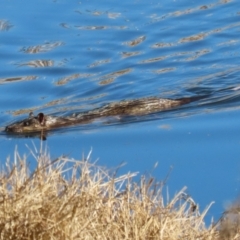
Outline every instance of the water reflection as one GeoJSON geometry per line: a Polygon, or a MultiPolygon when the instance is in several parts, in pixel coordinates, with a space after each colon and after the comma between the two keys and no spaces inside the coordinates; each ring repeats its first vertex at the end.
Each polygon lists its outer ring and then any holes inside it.
{"type": "Polygon", "coordinates": [[[59,41],[60,42],[47,43],[40,45],[28,47],[24,47],[19,51],[25,52],[23,53],[33,54],[43,52],[47,52],[52,50],[57,47],[64,45],[64,43],[59,41]]]}
{"type": "Polygon", "coordinates": [[[193,36],[187,37],[180,39],[181,44],[182,43],[196,41],[202,40],[209,34],[205,33],[207,34],[198,34],[193,36]]]}
{"type": "Polygon", "coordinates": [[[106,15],[108,18],[113,19],[119,18],[122,14],[120,13],[115,12],[103,11],[96,10],[90,11],[92,10],[87,10],[84,12],[80,10],[76,10],[74,11],[80,14],[88,13],[93,16],[97,16],[106,15]]]}
{"type": "Polygon", "coordinates": [[[233,39],[230,40],[225,42],[223,42],[218,44],[217,46],[226,46],[235,45],[239,44],[239,40],[233,39]]]}
{"type": "Polygon", "coordinates": [[[27,66],[36,68],[40,68],[54,66],[54,61],[52,60],[34,60],[24,63],[18,64],[18,66],[27,66]]]}
{"type": "Polygon", "coordinates": [[[199,11],[206,10],[216,7],[220,6],[218,5],[226,4],[232,2],[232,0],[222,0],[218,1],[214,2],[216,3],[211,3],[203,5],[196,7],[188,8],[183,10],[173,11],[175,12],[170,12],[161,16],[159,16],[156,14],[152,14],[150,18],[151,18],[153,22],[157,22],[159,21],[166,20],[168,18],[175,17],[179,17],[179,16],[191,14],[199,11]]]}
{"type": "Polygon", "coordinates": [[[77,29],[82,30],[105,30],[109,28],[108,26],[76,26],[77,29]]]}
{"type": "Polygon", "coordinates": [[[11,25],[9,21],[4,20],[0,20],[0,31],[8,31],[11,27],[12,29],[13,25],[11,25]]]}
{"type": "Polygon", "coordinates": [[[164,68],[162,69],[154,70],[154,73],[160,74],[169,72],[174,71],[177,69],[175,68],[164,68]]]}
{"type": "Polygon", "coordinates": [[[70,29],[70,26],[66,23],[61,23],[60,26],[67,29],[70,29]]]}
{"type": "Polygon", "coordinates": [[[121,15],[121,13],[107,13],[108,18],[113,19],[119,18],[121,15]]]}
{"type": "Polygon", "coordinates": [[[87,66],[91,68],[92,67],[96,67],[110,62],[110,59],[106,59],[102,60],[99,60],[87,66]]]}
{"type": "Polygon", "coordinates": [[[14,77],[0,78],[0,84],[3,83],[9,83],[14,82],[25,81],[34,80],[38,78],[37,76],[22,76],[20,77],[14,77]]]}
{"type": "Polygon", "coordinates": [[[125,58],[135,56],[143,53],[139,51],[135,51],[137,52],[122,52],[122,57],[125,58]]]}
{"type": "MultiPolygon", "coordinates": [[[[195,80],[196,83],[199,83],[203,81],[203,82],[207,83],[207,81],[211,81],[213,79],[219,79],[220,77],[224,77],[234,73],[240,71],[240,67],[229,67],[228,65],[228,69],[227,69],[221,65],[213,65],[215,66],[211,66],[211,68],[214,68],[218,70],[214,73],[209,74],[201,76],[196,77],[195,80]]],[[[234,85],[238,83],[237,82],[235,83],[231,83],[231,85],[228,84],[227,87],[233,90],[236,86],[234,85]]],[[[233,91],[232,94],[234,93],[233,91]]]]}
{"type": "Polygon", "coordinates": [[[93,76],[93,74],[79,73],[75,73],[77,74],[73,74],[69,76],[67,76],[58,80],[59,81],[55,82],[55,85],[59,86],[64,85],[73,80],[79,79],[82,78],[88,78],[92,76],[93,76]]]}
{"type": "Polygon", "coordinates": [[[100,83],[103,84],[103,82],[107,83],[111,83],[118,77],[129,73],[133,70],[130,68],[126,69],[125,69],[110,73],[101,77],[100,79],[101,79],[100,83]]]}
{"type": "Polygon", "coordinates": [[[110,78],[103,80],[99,82],[99,85],[107,85],[113,82],[114,82],[115,78],[110,78]]]}
{"type": "Polygon", "coordinates": [[[141,36],[131,41],[126,42],[125,44],[129,46],[130,47],[134,47],[140,44],[144,41],[146,40],[146,36],[141,36]]]}
{"type": "Polygon", "coordinates": [[[160,56],[162,57],[158,57],[147,59],[148,60],[143,60],[139,63],[144,63],[142,64],[146,63],[149,63],[161,61],[167,58],[165,57],[167,56],[160,56]]]}
{"type": "Polygon", "coordinates": [[[185,61],[192,61],[202,56],[211,52],[209,49],[204,49],[200,50],[191,54],[193,55],[185,59],[185,61]]]}
{"type": "Polygon", "coordinates": [[[157,43],[153,45],[152,44],[152,48],[160,48],[171,47],[175,45],[172,43],[167,43],[159,42],[161,43],[157,43]]]}

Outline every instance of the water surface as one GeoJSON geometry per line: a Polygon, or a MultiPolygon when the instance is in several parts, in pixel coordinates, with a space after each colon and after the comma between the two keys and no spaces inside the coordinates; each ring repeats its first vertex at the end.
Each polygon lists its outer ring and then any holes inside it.
{"type": "MultiPolygon", "coordinates": [[[[216,202],[208,215],[218,218],[227,202],[233,200],[239,193],[239,135],[240,69],[239,65],[240,47],[239,39],[240,27],[239,15],[240,3],[236,1],[188,1],[134,1],[123,3],[104,0],[104,1],[34,1],[25,0],[20,2],[0,2],[0,109],[1,113],[0,117],[2,129],[11,122],[27,117],[30,111],[61,116],[94,109],[110,102],[153,96],[176,99],[183,97],[206,96],[205,98],[176,109],[121,121],[108,122],[100,121],[85,125],[66,128],[48,133],[46,142],[53,157],[62,154],[68,154],[76,159],[93,148],[92,159],[100,158],[98,163],[112,167],[124,161],[128,163],[121,171],[150,171],[158,160],[159,166],[152,174],[159,180],[165,177],[171,166],[174,166],[168,183],[172,195],[186,184],[189,192],[202,209],[212,201],[216,202]]],[[[16,145],[21,153],[29,152],[25,145],[32,145],[32,141],[39,147],[39,137],[30,138],[11,136],[1,133],[1,159],[3,163],[7,155],[12,153],[16,145]]]]}

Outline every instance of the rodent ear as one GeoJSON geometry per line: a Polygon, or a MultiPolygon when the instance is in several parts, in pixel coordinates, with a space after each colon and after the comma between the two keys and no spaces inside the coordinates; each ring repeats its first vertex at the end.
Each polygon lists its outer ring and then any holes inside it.
{"type": "Polygon", "coordinates": [[[29,115],[29,119],[33,118],[34,116],[33,112],[30,112],[29,115]]]}
{"type": "Polygon", "coordinates": [[[43,124],[44,122],[44,114],[43,113],[39,113],[37,117],[38,120],[40,124],[43,124]]]}

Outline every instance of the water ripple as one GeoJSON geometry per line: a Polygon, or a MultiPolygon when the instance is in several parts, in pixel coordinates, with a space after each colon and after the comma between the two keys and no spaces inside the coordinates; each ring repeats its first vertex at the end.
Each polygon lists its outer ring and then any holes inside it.
{"type": "MultiPolygon", "coordinates": [[[[56,10],[62,6],[53,3],[55,10],[50,23],[36,16],[33,26],[38,26],[42,31],[38,32],[35,28],[29,28],[25,18],[15,21],[13,17],[7,17],[8,20],[0,20],[0,31],[1,36],[0,45],[1,51],[0,68],[0,83],[5,87],[9,85],[4,83],[22,82],[11,89],[13,93],[18,92],[20,99],[25,99],[27,95],[32,101],[26,100],[26,106],[19,106],[15,108],[29,110],[49,108],[53,112],[60,108],[69,109],[77,108],[74,104],[79,103],[79,99],[92,99],[96,96],[102,96],[90,103],[98,104],[124,99],[145,97],[155,95],[172,98],[192,95],[210,92],[218,93],[217,89],[225,89],[227,84],[234,87],[238,82],[236,65],[240,54],[238,35],[240,24],[238,18],[238,14],[235,1],[214,1],[210,0],[203,4],[195,3],[187,5],[174,0],[168,7],[164,2],[148,4],[144,2],[132,2],[110,8],[104,4],[100,9],[86,3],[65,5],[65,13],[56,10]],[[222,79],[233,74],[234,83],[225,83],[222,79]],[[40,100],[43,96],[49,98],[49,103],[40,100]],[[29,81],[29,85],[23,84],[26,80],[36,80],[33,84],[29,81]],[[14,21],[14,30],[8,31],[12,25],[14,21]],[[59,102],[59,96],[65,100],[59,102]],[[71,101],[67,97],[71,95],[71,101]]],[[[229,94],[228,90],[225,94],[229,94]]]]}
{"type": "Polygon", "coordinates": [[[52,50],[57,47],[64,45],[64,43],[59,41],[58,42],[48,43],[47,43],[40,45],[34,46],[24,47],[19,51],[25,52],[23,53],[34,54],[42,52],[47,52],[52,50]]]}
{"type": "Polygon", "coordinates": [[[33,60],[28,62],[16,64],[20,67],[25,66],[27,66],[37,68],[41,68],[54,66],[54,61],[52,60],[33,60]]]}
{"type": "Polygon", "coordinates": [[[7,83],[12,83],[16,82],[25,81],[34,80],[38,78],[37,76],[20,76],[22,77],[18,76],[20,77],[14,77],[0,78],[0,84],[7,83]]]}

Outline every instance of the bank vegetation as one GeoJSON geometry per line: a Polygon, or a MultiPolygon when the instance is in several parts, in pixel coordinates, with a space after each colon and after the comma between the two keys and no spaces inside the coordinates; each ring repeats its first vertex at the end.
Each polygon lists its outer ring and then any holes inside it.
{"type": "Polygon", "coordinates": [[[55,239],[82,239],[86,240],[95,239],[158,239],[165,240],[190,239],[194,240],[199,239],[207,240],[218,239],[240,239],[239,228],[239,220],[238,216],[240,211],[237,204],[233,205],[229,210],[224,213],[221,219],[207,226],[204,219],[212,203],[201,213],[198,206],[191,197],[187,195],[185,187],[170,199],[165,193],[165,180],[159,182],[145,176],[136,177],[137,173],[127,173],[121,176],[115,171],[106,169],[89,160],[90,156],[77,160],[62,156],[52,160],[46,151],[39,151],[35,150],[30,153],[35,157],[35,166],[29,163],[27,156],[20,156],[16,150],[13,159],[9,158],[1,169],[0,182],[0,239],[55,239]]]}

